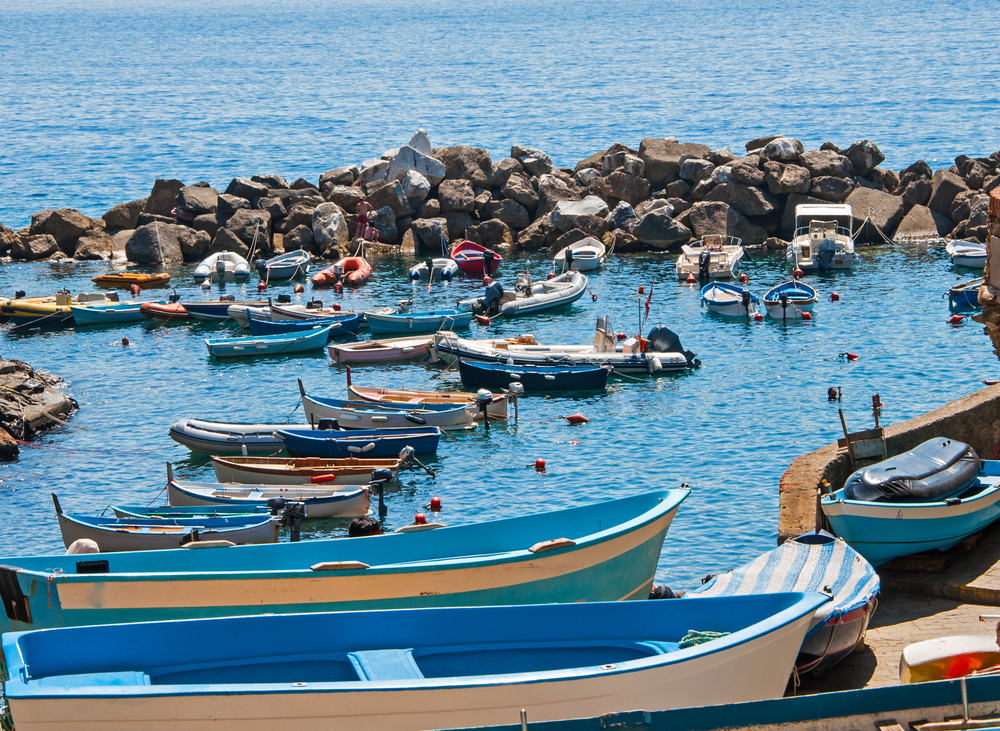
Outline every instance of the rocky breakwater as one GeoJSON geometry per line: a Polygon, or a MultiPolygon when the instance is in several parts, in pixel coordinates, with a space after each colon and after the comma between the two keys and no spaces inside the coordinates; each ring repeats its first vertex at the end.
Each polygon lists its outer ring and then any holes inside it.
{"type": "Polygon", "coordinates": [[[737,236],[747,244],[780,246],[793,235],[795,205],[802,203],[846,203],[852,206],[859,243],[939,237],[985,241],[989,193],[1000,184],[1000,152],[986,157],[959,156],[950,168],[934,170],[922,159],[897,172],[879,167],[885,157],[874,142],[862,139],[844,148],[826,142],[817,150],[805,150],[800,140],[781,135],[748,141],[745,154],[669,138],[646,138],[635,148],[617,143],[570,168],[556,167],[547,153],[533,147],[513,145],[510,156],[494,161],[486,149],[464,145],[433,147],[422,129],[407,144],[371,160],[330,170],[314,182],[266,174],[233,179],[222,192],[203,181],[189,186],[178,180],[158,179],[147,198],[117,205],[96,220],[69,209],[35,213],[29,227],[16,233],[0,226],[0,253],[19,259],[125,259],[144,266],[199,260],[213,251],[230,250],[255,257],[273,254],[273,234],[282,233],[285,250],[303,249],[326,259],[346,254],[356,233],[357,204],[365,199],[376,209],[370,217],[381,241],[405,253],[440,253],[443,237],[450,243],[467,238],[490,247],[532,250],[564,246],[589,235],[621,250],[675,250],[692,239],[718,233],[737,236]]]}
{"type": "Polygon", "coordinates": [[[62,391],[63,379],[35,369],[21,361],[0,359],[0,460],[11,460],[17,457],[19,449],[17,440],[30,441],[39,431],[59,425],[77,408],[76,402],[62,391]]]}

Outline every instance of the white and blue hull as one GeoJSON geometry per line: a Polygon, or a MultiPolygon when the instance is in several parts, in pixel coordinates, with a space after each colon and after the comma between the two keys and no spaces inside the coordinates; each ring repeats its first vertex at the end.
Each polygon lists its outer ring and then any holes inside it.
{"type": "Polygon", "coordinates": [[[723,282],[712,282],[704,286],[701,291],[703,304],[708,312],[729,317],[752,317],[756,311],[756,307],[759,303],[759,298],[752,294],[744,304],[743,297],[744,291],[741,287],[723,282]]]}
{"type": "Polygon", "coordinates": [[[954,266],[978,269],[982,269],[985,267],[987,258],[987,250],[984,245],[970,244],[966,242],[961,242],[951,241],[946,246],[946,251],[949,255],[954,266]]]}

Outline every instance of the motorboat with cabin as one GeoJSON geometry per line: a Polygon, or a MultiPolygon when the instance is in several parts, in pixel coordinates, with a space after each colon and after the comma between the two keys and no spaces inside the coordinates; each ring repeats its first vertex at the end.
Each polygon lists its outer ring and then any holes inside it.
{"type": "Polygon", "coordinates": [[[786,257],[793,268],[808,271],[848,270],[852,268],[855,255],[853,232],[853,215],[851,206],[846,204],[800,204],[795,207],[795,232],[786,252],[786,257]]]}
{"type": "Polygon", "coordinates": [[[684,245],[676,263],[676,271],[679,281],[686,281],[690,275],[701,281],[713,279],[723,280],[735,278],[740,270],[740,266],[744,251],[741,238],[719,235],[707,235],[693,245],[684,245]]]}

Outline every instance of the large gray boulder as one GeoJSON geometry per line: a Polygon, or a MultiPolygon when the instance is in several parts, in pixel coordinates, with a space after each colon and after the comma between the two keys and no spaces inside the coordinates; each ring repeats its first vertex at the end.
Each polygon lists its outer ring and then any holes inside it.
{"type": "Polygon", "coordinates": [[[430,155],[433,149],[427,132],[422,128],[418,128],[417,132],[412,136],[408,143],[408,146],[413,148],[425,155],[430,155]]]}
{"type": "Polygon", "coordinates": [[[932,180],[932,191],[928,206],[937,213],[948,216],[953,202],[959,193],[969,190],[965,182],[960,176],[945,169],[941,169],[934,173],[932,180]]]}
{"type": "MultiPolygon", "coordinates": [[[[759,149],[759,155],[763,160],[782,162],[793,162],[803,153],[804,148],[801,142],[797,139],[782,136],[770,140],[759,149]]],[[[751,150],[749,142],[747,148],[749,153],[751,150]]]]}
{"type": "Polygon", "coordinates": [[[248,210],[243,209],[238,211],[231,216],[226,224],[227,228],[250,248],[255,244],[258,254],[270,249],[270,232],[271,216],[267,211],[254,209],[248,210]]]}
{"type": "Polygon", "coordinates": [[[287,216],[281,221],[273,227],[275,232],[285,234],[287,234],[299,226],[304,225],[308,227],[312,225],[312,214],[318,204],[310,203],[296,203],[288,212],[287,216]]]}
{"type": "Polygon", "coordinates": [[[633,227],[638,224],[639,218],[631,205],[624,201],[620,201],[610,214],[609,219],[609,225],[611,229],[622,229],[628,231],[633,227]]]}
{"type": "Polygon", "coordinates": [[[133,229],[137,226],[138,218],[145,205],[145,199],[142,199],[116,205],[103,214],[102,218],[105,223],[107,229],[133,229]]]}
{"type": "Polygon", "coordinates": [[[216,234],[213,238],[211,245],[205,254],[217,253],[225,251],[237,253],[241,256],[246,257],[250,254],[249,246],[240,239],[234,232],[224,226],[216,234]]]}
{"type": "Polygon", "coordinates": [[[538,209],[536,215],[549,213],[560,200],[580,200],[582,196],[580,191],[576,184],[571,184],[561,177],[554,174],[549,174],[538,177],[538,209]]]}
{"type": "Polygon", "coordinates": [[[346,248],[350,241],[347,224],[344,213],[335,203],[328,202],[320,205],[315,208],[312,215],[312,228],[315,244],[321,253],[333,248],[346,248]]]}
{"type": "Polygon", "coordinates": [[[156,179],[150,194],[146,199],[143,209],[144,213],[161,216],[172,216],[171,212],[176,206],[176,198],[179,192],[184,185],[181,181],[173,179],[156,179]]]}
{"type": "Polygon", "coordinates": [[[766,183],[766,177],[764,171],[754,165],[744,162],[738,162],[730,165],[730,176],[734,182],[757,187],[764,187],[766,183]]]}
{"type": "Polygon", "coordinates": [[[285,251],[304,250],[314,255],[318,255],[321,253],[315,242],[314,236],[310,227],[305,225],[299,225],[294,228],[284,236],[285,251]]]}
{"type": "Polygon", "coordinates": [[[857,185],[852,179],[830,176],[821,176],[812,178],[810,192],[812,196],[831,202],[840,203],[844,201],[857,185]]]}
{"type": "Polygon", "coordinates": [[[640,143],[639,156],[644,164],[644,176],[653,187],[662,184],[672,175],[677,175],[680,170],[682,156],[686,156],[705,159],[711,154],[711,148],[705,145],[692,143],[680,143],[672,138],[665,139],[647,138],[640,143]]]}
{"type": "Polygon", "coordinates": [[[692,204],[687,214],[694,237],[701,238],[707,235],[731,235],[737,224],[737,213],[725,203],[717,201],[705,201],[692,204]]]}
{"type": "Polygon", "coordinates": [[[438,147],[434,149],[433,156],[446,165],[445,180],[463,179],[470,181],[475,188],[489,188],[492,169],[492,162],[486,149],[463,145],[438,147]]]}
{"type": "Polygon", "coordinates": [[[234,178],[226,188],[225,194],[245,199],[250,202],[256,198],[268,196],[269,191],[268,186],[245,178],[234,178]]]}
{"type": "Polygon", "coordinates": [[[378,231],[379,242],[389,244],[397,244],[399,239],[399,234],[396,215],[390,206],[384,206],[375,210],[370,218],[370,224],[378,231]]]}
{"type": "Polygon", "coordinates": [[[237,196],[226,194],[220,194],[218,198],[217,212],[223,214],[231,214],[241,209],[248,209],[252,206],[247,199],[237,196]]]}
{"type": "Polygon", "coordinates": [[[531,175],[536,176],[551,173],[554,169],[552,160],[547,154],[537,148],[525,146],[513,145],[511,151],[511,158],[518,160],[529,173],[531,175]]]}
{"type": "Polygon", "coordinates": [[[518,234],[517,241],[518,248],[528,251],[534,251],[554,242],[557,237],[558,231],[551,222],[549,215],[542,215],[518,234]]]}
{"type": "Polygon", "coordinates": [[[550,214],[550,219],[559,230],[564,232],[573,227],[575,218],[582,215],[608,216],[609,208],[605,201],[595,195],[589,195],[579,201],[561,201],[556,203],[550,214]]]}
{"type": "Polygon", "coordinates": [[[377,210],[388,206],[393,212],[394,220],[412,214],[415,210],[411,205],[399,180],[393,180],[380,186],[369,189],[368,202],[377,210]]]}
{"type": "Polygon", "coordinates": [[[442,254],[442,246],[447,247],[449,240],[447,230],[447,220],[441,217],[417,219],[413,221],[410,230],[414,234],[415,247],[418,252],[428,252],[438,255],[442,254]]]}
{"type": "Polygon", "coordinates": [[[411,146],[407,145],[401,148],[390,160],[386,169],[386,179],[391,180],[398,180],[404,177],[407,173],[412,171],[418,173],[430,182],[432,187],[439,184],[444,178],[447,171],[445,163],[411,146]]]}
{"type": "Polygon", "coordinates": [[[371,159],[363,162],[360,168],[359,175],[359,181],[366,189],[370,184],[387,179],[387,173],[390,163],[389,161],[381,159],[371,159]]]}
{"type": "Polygon", "coordinates": [[[777,162],[765,162],[764,169],[766,182],[769,192],[776,195],[799,193],[801,194],[808,193],[811,187],[811,177],[809,172],[806,168],[792,164],[784,164],[777,162]]]}
{"type": "Polygon", "coordinates": [[[360,187],[350,186],[334,186],[326,188],[325,195],[325,200],[334,203],[339,206],[345,211],[353,213],[357,210],[357,205],[366,198],[365,193],[360,187]]]}
{"type": "Polygon", "coordinates": [[[183,210],[197,214],[217,212],[218,207],[218,200],[219,192],[213,188],[195,185],[182,187],[176,196],[177,206],[183,210]]]}
{"type": "Polygon", "coordinates": [[[195,217],[191,224],[194,230],[205,232],[209,237],[209,239],[214,238],[220,228],[226,225],[230,217],[228,214],[214,213],[206,213],[195,217]]]}
{"type": "Polygon", "coordinates": [[[725,183],[715,186],[704,199],[724,202],[745,216],[759,216],[769,214],[777,209],[778,203],[770,194],[758,188],[739,183],[725,183]]]}
{"type": "Polygon", "coordinates": [[[269,189],[288,189],[289,185],[287,179],[282,176],[275,174],[258,175],[260,174],[251,176],[251,181],[265,186],[269,189]]]}
{"type": "Polygon", "coordinates": [[[501,190],[501,194],[506,198],[510,198],[526,208],[530,213],[534,213],[538,206],[539,202],[539,196],[537,191],[525,174],[521,173],[512,173],[507,182],[501,190]]]}
{"type": "Polygon", "coordinates": [[[77,260],[101,260],[106,261],[114,258],[114,238],[103,230],[93,230],[78,239],[74,256],[77,260]]]}
{"type": "Polygon", "coordinates": [[[471,212],[475,211],[475,193],[471,181],[464,179],[450,179],[442,182],[438,188],[438,199],[440,203],[442,213],[457,211],[471,212]]]}
{"type": "Polygon", "coordinates": [[[60,209],[52,211],[47,217],[44,226],[44,232],[53,236],[62,251],[72,256],[75,250],[77,240],[86,232],[98,226],[93,220],[73,209],[60,209]]]}
{"type": "Polygon", "coordinates": [[[898,189],[902,189],[911,182],[915,180],[922,179],[930,180],[933,176],[933,172],[928,164],[922,160],[918,160],[902,170],[899,175],[897,186],[898,189]]]}
{"type": "Polygon", "coordinates": [[[954,225],[951,219],[934,212],[926,205],[914,204],[897,227],[893,239],[898,240],[934,238],[946,236],[950,232],[954,225]]]}
{"type": "Polygon", "coordinates": [[[505,199],[500,201],[491,201],[483,207],[482,217],[487,220],[494,218],[505,223],[512,232],[518,232],[529,226],[531,222],[531,218],[528,212],[523,206],[512,199],[505,199]]]}
{"type": "Polygon", "coordinates": [[[932,192],[933,186],[930,179],[920,178],[910,182],[900,190],[898,189],[893,193],[899,195],[903,201],[905,207],[910,208],[914,206],[919,206],[923,207],[928,205],[932,192]]]}
{"type": "Polygon", "coordinates": [[[649,181],[644,178],[627,173],[624,168],[619,168],[604,177],[592,181],[589,189],[612,205],[616,205],[620,201],[625,201],[632,205],[636,205],[649,197],[650,189],[649,181]]]}
{"type": "Polygon", "coordinates": [[[163,266],[183,263],[183,256],[179,242],[176,236],[174,226],[158,222],[154,222],[137,228],[128,240],[125,247],[126,257],[128,261],[141,266],[163,266]]]}
{"type": "Polygon", "coordinates": [[[474,220],[469,212],[461,211],[449,211],[442,213],[442,217],[446,220],[449,237],[450,240],[461,239],[466,237],[466,230],[474,224],[474,220]]]}
{"type": "Polygon", "coordinates": [[[711,176],[715,166],[709,161],[705,159],[695,158],[688,158],[682,162],[678,174],[681,179],[694,183],[711,176]]]}
{"type": "Polygon", "coordinates": [[[631,232],[639,241],[654,249],[664,250],[679,246],[689,241],[691,237],[691,231],[686,227],[673,219],[662,208],[646,214],[631,232]]]}
{"type": "Polygon", "coordinates": [[[519,160],[511,157],[502,159],[493,163],[491,173],[491,184],[494,189],[502,188],[505,185],[512,174],[524,172],[524,167],[519,160]]]}
{"type": "Polygon", "coordinates": [[[351,165],[334,169],[326,172],[321,175],[319,179],[319,188],[322,189],[327,182],[337,185],[351,186],[357,181],[359,174],[359,169],[357,165],[351,165]]]}
{"type": "Polygon", "coordinates": [[[875,143],[869,140],[860,140],[853,143],[844,153],[853,165],[855,176],[863,176],[867,174],[885,160],[885,156],[880,150],[875,143]]]}
{"type": "Polygon", "coordinates": [[[887,238],[891,239],[905,212],[904,206],[901,198],[882,191],[858,186],[844,202],[852,207],[853,227],[857,243],[879,243],[883,241],[882,236],[870,226],[861,227],[867,218],[887,238]]]}
{"type": "Polygon", "coordinates": [[[265,211],[270,215],[272,220],[284,218],[287,214],[287,208],[285,202],[279,197],[268,196],[256,200],[254,207],[259,210],[265,211]]]}
{"type": "Polygon", "coordinates": [[[208,232],[178,225],[174,227],[174,233],[179,243],[184,260],[188,262],[201,261],[210,247],[213,239],[217,231],[210,235],[208,232]]]}
{"type": "Polygon", "coordinates": [[[60,250],[56,240],[49,234],[27,234],[18,236],[12,243],[10,250],[11,257],[20,260],[39,260],[51,256],[60,250]]]}
{"type": "Polygon", "coordinates": [[[493,249],[500,249],[512,246],[514,242],[514,237],[509,227],[503,222],[497,219],[491,219],[469,227],[466,231],[466,236],[471,240],[483,246],[493,249]]]}
{"type": "Polygon", "coordinates": [[[414,170],[410,170],[403,175],[398,181],[408,204],[408,209],[412,212],[417,212],[429,196],[432,187],[430,181],[422,174],[414,170]]]}
{"type": "Polygon", "coordinates": [[[853,177],[855,170],[849,159],[831,150],[808,150],[799,155],[798,164],[809,170],[811,177],[831,176],[838,177],[853,177]]]}

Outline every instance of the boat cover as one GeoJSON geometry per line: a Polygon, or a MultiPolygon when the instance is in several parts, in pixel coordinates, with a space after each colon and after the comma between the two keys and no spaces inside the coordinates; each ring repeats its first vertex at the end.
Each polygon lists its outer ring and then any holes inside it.
{"type": "Polygon", "coordinates": [[[813,591],[833,594],[833,602],[820,607],[814,617],[810,632],[826,623],[829,618],[841,617],[874,601],[880,590],[880,580],[871,564],[842,540],[822,531],[805,535],[789,541],[746,564],[713,578],[702,586],[686,593],[683,598],[758,594],[791,591],[813,591]]]}
{"type": "Polygon", "coordinates": [[[869,502],[928,502],[945,500],[963,491],[975,481],[981,467],[981,461],[973,448],[965,443],[943,438],[937,438],[926,441],[909,451],[856,471],[845,481],[845,494],[848,499],[869,502]]]}

